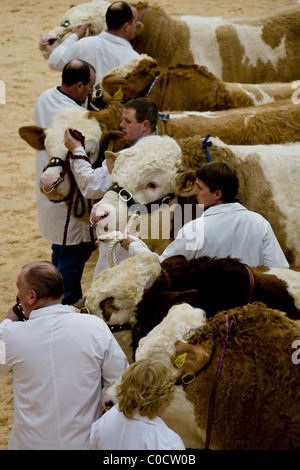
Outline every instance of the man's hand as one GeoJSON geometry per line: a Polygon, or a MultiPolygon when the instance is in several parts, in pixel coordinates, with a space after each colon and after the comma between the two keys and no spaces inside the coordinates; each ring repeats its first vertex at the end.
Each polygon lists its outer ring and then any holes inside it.
{"type": "Polygon", "coordinates": [[[8,312],[5,318],[8,319],[10,319],[12,321],[20,321],[20,319],[18,315],[14,312],[13,307],[11,307],[8,311],[8,312]]]}
{"type": "Polygon", "coordinates": [[[82,144],[79,139],[78,140],[71,136],[70,132],[68,127],[65,131],[64,136],[64,143],[67,148],[72,152],[77,148],[83,145],[82,144]]]}
{"type": "Polygon", "coordinates": [[[135,241],[139,239],[137,236],[133,235],[129,235],[128,233],[123,233],[124,239],[120,244],[122,247],[123,248],[128,251],[130,244],[135,241]]]}

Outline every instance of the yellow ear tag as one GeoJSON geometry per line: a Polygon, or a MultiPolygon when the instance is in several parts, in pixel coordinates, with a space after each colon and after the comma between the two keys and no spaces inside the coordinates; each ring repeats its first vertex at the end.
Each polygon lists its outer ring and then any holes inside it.
{"type": "Polygon", "coordinates": [[[179,368],[180,368],[184,365],[186,356],[187,356],[187,353],[183,353],[182,355],[176,356],[178,357],[174,360],[174,364],[179,368]]]}
{"type": "Polygon", "coordinates": [[[110,140],[108,146],[107,150],[109,151],[113,151],[113,140],[110,140]]]}
{"type": "Polygon", "coordinates": [[[193,181],[188,181],[185,188],[184,187],[184,192],[190,192],[192,190],[193,186],[193,181]]]}
{"type": "Polygon", "coordinates": [[[120,88],[114,93],[113,98],[114,99],[120,101],[122,100],[124,95],[123,94],[122,90],[120,88]]]}

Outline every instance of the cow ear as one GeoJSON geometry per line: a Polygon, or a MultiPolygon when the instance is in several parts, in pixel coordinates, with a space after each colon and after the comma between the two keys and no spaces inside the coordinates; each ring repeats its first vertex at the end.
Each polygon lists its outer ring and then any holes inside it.
{"type": "Polygon", "coordinates": [[[108,131],[104,131],[101,138],[100,143],[100,149],[105,152],[106,150],[114,152],[118,152],[123,149],[128,147],[129,145],[128,140],[127,142],[124,138],[124,134],[120,131],[112,130],[108,131]]]}
{"type": "Polygon", "coordinates": [[[107,151],[105,152],[105,156],[107,167],[107,168],[110,174],[111,174],[114,166],[114,164],[118,154],[117,153],[109,152],[111,151],[107,151]]]}
{"type": "Polygon", "coordinates": [[[31,125],[33,126],[26,126],[19,128],[19,133],[20,137],[24,140],[32,147],[36,150],[40,151],[45,149],[44,143],[45,137],[46,136],[43,128],[42,127],[31,125]]]}
{"type": "Polygon", "coordinates": [[[181,292],[174,292],[173,295],[172,303],[174,304],[187,303],[193,306],[199,307],[200,296],[199,291],[195,289],[196,290],[192,290],[181,292]]]}
{"type": "Polygon", "coordinates": [[[191,344],[179,341],[175,342],[175,354],[171,358],[173,364],[184,374],[190,374],[194,375],[205,366],[208,362],[212,354],[213,348],[213,342],[208,340],[198,344],[191,344]]]}
{"type": "Polygon", "coordinates": [[[107,76],[103,78],[101,86],[103,90],[105,90],[113,99],[118,101],[122,101],[123,97],[122,87],[125,83],[125,79],[123,79],[117,76],[113,75],[107,75],[107,76]]]}
{"type": "Polygon", "coordinates": [[[142,22],[138,21],[136,25],[136,35],[142,34],[141,33],[143,30],[144,26],[142,22]]]}

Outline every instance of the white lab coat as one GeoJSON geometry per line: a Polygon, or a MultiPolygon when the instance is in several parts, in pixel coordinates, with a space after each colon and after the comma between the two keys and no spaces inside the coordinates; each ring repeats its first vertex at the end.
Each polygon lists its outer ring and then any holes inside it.
{"type": "MultiPolygon", "coordinates": [[[[263,265],[271,267],[290,267],[269,223],[259,214],[248,210],[238,202],[215,205],[205,210],[202,216],[184,225],[173,242],[167,247],[159,258],[161,262],[165,259],[175,255],[182,254],[188,259],[204,256],[223,258],[228,256],[239,259],[244,263],[253,267],[263,265]]],[[[129,254],[134,255],[141,251],[148,250],[138,240],[129,245],[129,254]]]]}
{"type": "Polygon", "coordinates": [[[120,412],[117,405],[107,412],[97,421],[92,424],[90,441],[92,450],[185,450],[185,446],[180,436],[168,427],[161,418],[157,417],[152,420],[135,412],[131,418],[126,418],[124,414],[120,412]]]}
{"type": "Polygon", "coordinates": [[[14,418],[11,436],[9,442],[9,449],[35,450],[42,449],[90,449],[89,438],[92,423],[99,418],[101,409],[101,395],[102,381],[105,388],[110,387],[128,366],[126,357],[104,321],[93,315],[73,313],[69,306],[59,304],[32,311],[27,322],[13,322],[7,319],[0,324],[0,373],[7,373],[13,369],[14,418]]]}
{"type": "Polygon", "coordinates": [[[83,60],[94,66],[96,73],[96,84],[100,83],[104,74],[116,67],[130,61],[140,56],[132,47],[128,40],[105,31],[94,37],[86,37],[78,40],[78,36],[74,33],[53,50],[48,60],[48,64],[51,69],[58,70],[62,70],[66,63],[75,58],[83,60]]]}
{"type": "MultiPolygon", "coordinates": [[[[48,200],[44,194],[42,194],[39,188],[39,179],[44,167],[48,164],[49,158],[46,151],[36,151],[36,196],[38,215],[39,232],[42,237],[52,243],[62,245],[64,237],[64,231],[67,215],[67,209],[64,202],[58,203],[53,203],[48,200]]],[[[60,92],[57,87],[47,90],[38,97],[35,107],[35,124],[45,129],[49,127],[53,118],[58,111],[63,108],[78,108],[86,111],[83,107],[71,98],[60,92]]],[[[91,238],[88,224],[84,224],[71,218],[69,223],[66,241],[66,245],[76,245],[85,242],[90,242],[91,238]]]]}
{"type": "MultiPolygon", "coordinates": [[[[87,198],[95,199],[99,199],[103,197],[105,193],[109,188],[110,184],[110,175],[108,171],[106,161],[103,161],[100,167],[93,169],[90,163],[83,159],[70,159],[70,167],[72,172],[74,176],[78,187],[82,195],[87,198]]],[[[86,155],[85,149],[81,146],[74,149],[73,154],[75,156],[86,155]]]]}

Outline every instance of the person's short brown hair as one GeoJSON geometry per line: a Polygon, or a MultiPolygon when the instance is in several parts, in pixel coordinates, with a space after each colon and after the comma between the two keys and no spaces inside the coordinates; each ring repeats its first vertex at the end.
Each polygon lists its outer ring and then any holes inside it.
{"type": "Polygon", "coordinates": [[[173,397],[175,386],[175,372],[171,366],[159,360],[144,359],[131,364],[122,374],[121,381],[116,388],[119,410],[123,412],[126,417],[131,417],[134,412],[138,412],[142,416],[146,416],[151,419],[157,416],[159,411],[168,406],[173,397]]]}
{"type": "Polygon", "coordinates": [[[208,188],[212,191],[221,190],[222,192],[222,202],[233,202],[236,198],[238,192],[239,186],[239,181],[235,169],[226,163],[224,162],[211,162],[205,164],[200,168],[196,170],[196,175],[199,180],[203,181],[208,188]]]}
{"type": "Polygon", "coordinates": [[[124,106],[125,109],[134,109],[136,114],[136,120],[139,124],[146,120],[150,121],[150,128],[153,133],[155,131],[158,119],[158,109],[156,104],[151,100],[147,98],[133,98],[125,103],[124,106]]]}

